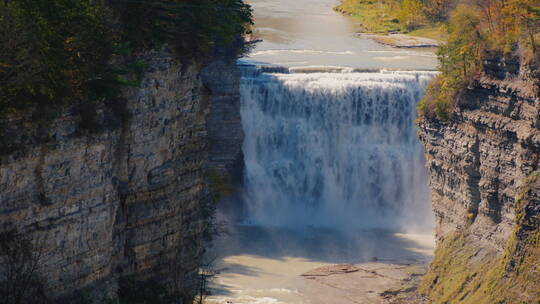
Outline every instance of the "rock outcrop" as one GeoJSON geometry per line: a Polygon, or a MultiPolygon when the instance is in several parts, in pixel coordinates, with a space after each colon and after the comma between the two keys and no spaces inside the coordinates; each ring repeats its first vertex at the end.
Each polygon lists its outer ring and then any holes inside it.
{"type": "Polygon", "coordinates": [[[540,298],[540,254],[539,225],[540,211],[538,171],[540,164],[540,101],[538,93],[538,84],[535,79],[506,81],[485,78],[479,86],[467,92],[453,117],[446,121],[423,119],[419,120],[419,135],[425,147],[432,191],[433,208],[436,216],[436,233],[438,240],[438,247],[433,265],[424,282],[423,290],[434,303],[532,303],[540,298]]]}
{"type": "MultiPolygon", "coordinates": [[[[105,127],[99,134],[85,135],[80,133],[78,116],[66,111],[46,125],[34,122],[30,116],[21,115],[12,119],[10,125],[12,130],[26,130],[27,138],[11,138],[25,145],[2,156],[0,167],[0,222],[2,230],[14,229],[32,240],[36,249],[42,252],[38,273],[44,282],[47,293],[54,298],[74,299],[81,290],[96,291],[114,296],[123,282],[156,280],[180,292],[186,303],[192,298],[198,282],[198,270],[203,252],[203,241],[209,222],[212,202],[207,180],[207,169],[212,166],[209,155],[218,160],[220,148],[212,148],[210,137],[219,137],[221,146],[226,139],[221,133],[208,127],[209,117],[216,122],[219,115],[232,115],[231,124],[239,123],[233,108],[224,113],[216,111],[223,97],[233,107],[239,104],[236,74],[228,75],[229,71],[234,71],[234,62],[211,64],[205,71],[206,78],[213,78],[206,87],[201,76],[201,68],[196,65],[181,65],[167,49],[159,52],[146,53],[141,59],[147,64],[146,73],[140,87],[125,90],[122,113],[129,113],[124,119],[117,119],[104,107],[98,109],[97,121],[105,127]],[[38,133],[48,140],[39,143],[32,140],[30,135],[38,133]]],[[[233,142],[220,164],[220,168],[228,166],[227,162],[240,153],[241,134],[235,134],[233,142]]]]}

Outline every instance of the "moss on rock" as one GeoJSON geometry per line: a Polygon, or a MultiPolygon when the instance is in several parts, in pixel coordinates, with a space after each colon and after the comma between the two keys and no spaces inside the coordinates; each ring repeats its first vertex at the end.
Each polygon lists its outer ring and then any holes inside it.
{"type": "Polygon", "coordinates": [[[487,252],[471,238],[467,231],[457,232],[446,237],[439,245],[436,251],[434,260],[420,287],[420,292],[429,297],[430,303],[491,304],[522,303],[540,303],[540,216],[538,209],[540,202],[540,181],[538,172],[534,172],[522,182],[521,190],[516,205],[516,222],[514,232],[508,241],[502,255],[495,252],[487,252]]]}

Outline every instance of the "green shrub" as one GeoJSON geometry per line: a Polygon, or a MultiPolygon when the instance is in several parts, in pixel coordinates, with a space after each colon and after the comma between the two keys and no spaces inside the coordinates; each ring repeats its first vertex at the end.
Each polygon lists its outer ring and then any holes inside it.
{"type": "Polygon", "coordinates": [[[441,74],[428,86],[425,97],[421,101],[419,105],[419,111],[422,116],[444,120],[449,119],[454,111],[457,101],[467,86],[472,83],[482,70],[482,61],[484,53],[485,39],[479,28],[480,21],[478,16],[472,12],[467,6],[461,6],[456,9],[447,27],[449,36],[447,41],[444,45],[440,46],[437,52],[441,74]]]}
{"type": "Polygon", "coordinates": [[[151,48],[166,42],[173,44],[181,57],[190,60],[207,56],[217,47],[223,47],[229,45],[235,41],[239,35],[247,31],[249,26],[252,22],[251,8],[240,0],[169,0],[155,1],[133,0],[124,1],[112,0],[112,6],[120,17],[121,21],[123,40],[129,42],[133,47],[151,48]]]}
{"type": "Polygon", "coordinates": [[[102,83],[110,78],[108,66],[112,53],[113,40],[110,28],[108,11],[102,2],[90,0],[19,0],[0,3],[0,25],[2,38],[0,60],[0,77],[2,84],[0,91],[0,109],[4,111],[10,108],[16,109],[31,105],[55,107],[93,95],[98,97],[102,83]]]}
{"type": "Polygon", "coordinates": [[[437,118],[442,120],[446,120],[452,117],[454,111],[456,106],[456,102],[460,97],[463,92],[465,85],[459,77],[450,77],[447,75],[441,74],[434,79],[429,85],[426,90],[426,93],[424,97],[419,103],[418,107],[419,113],[422,117],[433,118],[437,118]]]}
{"type": "Polygon", "coordinates": [[[404,26],[405,30],[410,31],[418,28],[426,23],[425,17],[422,13],[418,13],[423,11],[424,7],[423,3],[419,0],[403,0],[399,11],[397,17],[400,23],[404,26]]]}

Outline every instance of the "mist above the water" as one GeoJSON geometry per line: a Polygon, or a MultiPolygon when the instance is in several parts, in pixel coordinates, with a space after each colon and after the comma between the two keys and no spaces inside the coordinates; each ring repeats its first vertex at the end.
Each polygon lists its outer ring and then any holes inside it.
{"type": "Polygon", "coordinates": [[[245,71],[241,86],[243,127],[246,137],[243,149],[246,167],[244,196],[247,223],[269,227],[323,227],[342,230],[381,228],[404,231],[430,231],[433,223],[427,177],[422,147],[415,130],[416,106],[429,82],[436,74],[432,72],[327,73],[261,73],[253,70],[245,71]]]}

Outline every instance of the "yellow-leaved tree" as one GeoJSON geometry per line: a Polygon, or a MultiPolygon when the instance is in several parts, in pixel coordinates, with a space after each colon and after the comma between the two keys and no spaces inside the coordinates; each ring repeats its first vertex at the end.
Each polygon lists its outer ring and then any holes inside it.
{"type": "Polygon", "coordinates": [[[420,0],[403,0],[400,10],[398,14],[398,18],[406,30],[414,30],[426,22],[425,17],[423,13],[424,5],[420,0]]]}

